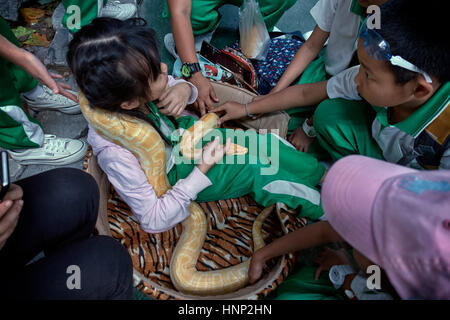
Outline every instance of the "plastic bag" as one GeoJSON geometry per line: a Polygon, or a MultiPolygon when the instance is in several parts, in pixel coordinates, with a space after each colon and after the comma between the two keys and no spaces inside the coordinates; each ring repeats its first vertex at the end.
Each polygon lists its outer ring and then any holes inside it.
{"type": "Polygon", "coordinates": [[[270,42],[270,38],[257,2],[256,0],[245,0],[239,11],[239,20],[240,42],[240,46],[244,54],[251,59],[264,60],[268,52],[270,42]]]}

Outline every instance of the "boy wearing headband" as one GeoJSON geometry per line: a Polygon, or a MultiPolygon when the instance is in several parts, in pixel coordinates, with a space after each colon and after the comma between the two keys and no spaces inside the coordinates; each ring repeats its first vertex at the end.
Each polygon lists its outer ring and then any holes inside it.
{"type": "Polygon", "coordinates": [[[347,70],[328,82],[327,87],[330,98],[344,98],[349,100],[340,99],[326,100],[319,106],[315,114],[315,127],[319,141],[335,160],[350,154],[360,154],[411,167],[423,169],[450,169],[450,108],[448,107],[450,99],[450,55],[449,44],[438,34],[441,12],[434,2],[426,6],[417,1],[394,0],[384,5],[381,10],[381,30],[372,30],[364,25],[360,32],[360,39],[358,45],[358,55],[361,66],[347,70]]]}
{"type": "MultiPolygon", "coordinates": [[[[448,107],[450,99],[450,52],[448,42],[444,41],[438,31],[440,22],[445,20],[443,11],[434,2],[424,6],[420,1],[392,0],[381,7],[381,30],[369,29],[365,22],[360,32],[357,54],[361,65],[345,70],[327,81],[311,84],[293,86],[259,101],[248,104],[248,112],[252,114],[290,108],[296,105],[309,105],[323,101],[314,114],[314,126],[319,142],[328,152],[334,161],[351,154],[360,154],[407,166],[423,169],[450,168],[450,111],[448,107]]],[[[227,105],[219,106],[216,111],[227,111],[221,121],[242,117],[241,105],[227,105]]]]}

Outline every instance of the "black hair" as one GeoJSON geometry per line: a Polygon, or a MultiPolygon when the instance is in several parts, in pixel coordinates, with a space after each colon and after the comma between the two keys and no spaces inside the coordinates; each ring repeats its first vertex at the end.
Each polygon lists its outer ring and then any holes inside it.
{"type": "MultiPolygon", "coordinates": [[[[447,12],[441,1],[433,0],[428,1],[416,0],[391,0],[381,6],[381,29],[377,30],[384,39],[389,43],[393,55],[398,55],[410,62],[426,73],[437,78],[440,83],[444,83],[450,80],[450,49],[448,40],[445,35],[448,28],[447,26],[440,26],[448,21],[447,12]]],[[[418,73],[413,72],[389,63],[397,82],[403,84],[418,77],[418,73]]]]}
{"type": "Polygon", "coordinates": [[[78,86],[93,107],[130,115],[148,122],[156,129],[164,140],[169,143],[167,139],[150,119],[141,112],[134,110],[125,110],[120,107],[123,102],[139,99],[140,103],[147,103],[151,94],[148,81],[155,80],[161,73],[161,62],[154,31],[146,26],[146,21],[140,18],[134,18],[122,21],[112,18],[103,17],[94,19],[90,24],[85,26],[75,34],[73,39],[70,43],[67,55],[68,64],[75,77],[78,86]]]}
{"type": "Polygon", "coordinates": [[[153,30],[145,27],[145,19],[130,19],[123,21],[112,18],[97,18],[77,32],[69,45],[67,56],[68,64],[74,75],[79,87],[89,101],[96,107],[117,111],[121,103],[137,98],[144,99],[150,95],[148,81],[155,80],[161,72],[160,65],[160,58],[153,30]]]}

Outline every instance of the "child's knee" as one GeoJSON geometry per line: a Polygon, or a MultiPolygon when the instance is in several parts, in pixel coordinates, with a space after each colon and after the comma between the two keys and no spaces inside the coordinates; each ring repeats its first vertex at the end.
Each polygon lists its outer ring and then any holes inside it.
{"type": "Polygon", "coordinates": [[[64,213],[69,220],[69,217],[78,221],[82,220],[84,223],[94,226],[97,219],[99,198],[99,190],[95,179],[90,175],[80,170],[72,168],[59,168],[51,171],[48,177],[48,187],[52,189],[52,201],[57,202],[59,207],[64,208],[64,213]]]}
{"type": "Polygon", "coordinates": [[[314,126],[315,130],[319,133],[324,131],[325,129],[334,123],[334,121],[332,117],[330,117],[330,113],[331,113],[335,106],[335,105],[331,99],[327,99],[325,100],[319,104],[315,111],[314,116],[314,126]]]}

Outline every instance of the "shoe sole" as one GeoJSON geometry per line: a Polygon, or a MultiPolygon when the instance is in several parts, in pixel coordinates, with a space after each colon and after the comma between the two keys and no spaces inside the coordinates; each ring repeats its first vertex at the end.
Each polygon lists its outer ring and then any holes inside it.
{"type": "Polygon", "coordinates": [[[65,114],[69,114],[72,115],[76,114],[80,114],[82,113],[80,107],[78,106],[64,108],[60,108],[40,107],[32,107],[28,105],[28,108],[36,112],[45,111],[49,111],[47,110],[54,111],[58,111],[65,114]]]}
{"type": "Polygon", "coordinates": [[[105,15],[102,11],[101,16],[102,17],[109,17],[118,19],[123,21],[131,18],[136,17],[137,9],[136,7],[135,7],[132,14],[129,14],[125,16],[121,17],[116,17],[118,16],[113,14],[115,13],[108,13],[108,11],[105,15]]]}
{"type": "Polygon", "coordinates": [[[29,159],[22,160],[15,158],[13,154],[10,153],[12,159],[17,163],[21,165],[52,165],[56,166],[67,165],[72,164],[81,160],[85,157],[88,147],[86,143],[85,143],[82,149],[78,152],[67,157],[58,159],[51,160],[29,159]]]}

